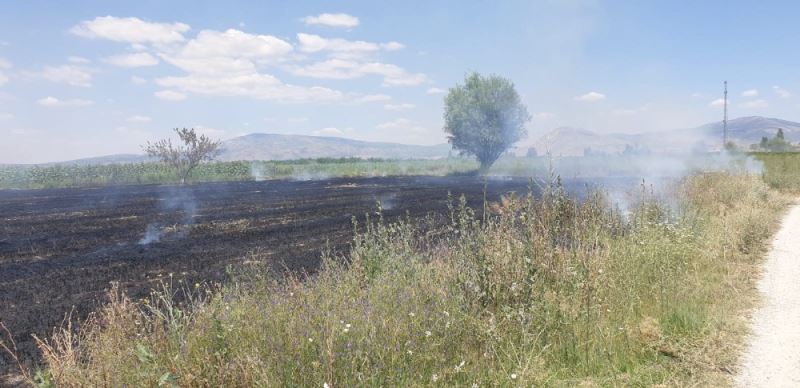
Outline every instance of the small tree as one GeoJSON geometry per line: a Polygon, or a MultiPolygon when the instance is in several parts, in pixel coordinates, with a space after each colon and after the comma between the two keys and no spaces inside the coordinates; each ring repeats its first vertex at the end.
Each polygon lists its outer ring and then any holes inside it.
{"type": "Polygon", "coordinates": [[[472,73],[465,78],[464,84],[453,87],[445,98],[444,129],[452,146],[463,154],[476,156],[481,165],[481,171],[485,171],[500,157],[502,153],[526,134],[524,125],[531,119],[527,109],[521,102],[512,82],[502,77],[494,75],[485,78],[477,73],[472,73]]]}
{"type": "Polygon", "coordinates": [[[785,140],[784,132],[783,132],[782,128],[778,128],[776,136],[768,141],[767,146],[768,150],[774,152],[785,152],[791,150],[792,146],[790,143],[785,140]]]}
{"type": "Polygon", "coordinates": [[[166,164],[174,169],[181,184],[185,184],[192,170],[203,161],[207,160],[211,160],[217,155],[220,143],[218,140],[212,140],[205,135],[198,136],[194,128],[189,129],[185,128],[181,129],[175,128],[174,130],[183,144],[175,146],[172,143],[171,139],[162,139],[154,143],[149,142],[143,147],[145,151],[149,156],[159,158],[161,162],[166,164]]]}

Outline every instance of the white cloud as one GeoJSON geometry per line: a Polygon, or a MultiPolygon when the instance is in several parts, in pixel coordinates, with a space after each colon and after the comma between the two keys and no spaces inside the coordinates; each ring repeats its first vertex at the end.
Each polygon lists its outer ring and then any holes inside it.
{"type": "Polygon", "coordinates": [[[71,33],[83,37],[95,39],[102,39],[130,43],[149,43],[164,44],[184,41],[183,33],[191,29],[189,25],[182,23],[157,23],[144,21],[135,17],[121,18],[110,16],[105,16],[82,22],[70,29],[71,33]]]}
{"type": "Polygon", "coordinates": [[[75,99],[61,100],[51,96],[50,96],[37,100],[37,103],[42,106],[49,107],[81,107],[93,105],[93,101],[89,100],[81,99],[75,99]]]}
{"type": "Polygon", "coordinates": [[[186,76],[177,76],[163,77],[156,80],[157,85],[183,92],[213,96],[241,96],[287,102],[306,102],[313,101],[322,102],[343,100],[345,96],[342,92],[319,86],[297,86],[284,83],[272,75],[259,72],[259,66],[284,60],[293,49],[291,44],[272,36],[248,34],[237,30],[230,29],[224,32],[205,30],[200,32],[197,37],[175,51],[159,54],[163,60],[187,72],[186,76]]]}
{"type": "Polygon", "coordinates": [[[757,89],[751,89],[743,92],[741,94],[742,97],[755,97],[759,95],[759,93],[757,89]]]}
{"type": "Polygon", "coordinates": [[[68,85],[83,87],[91,87],[92,76],[91,71],[81,66],[69,65],[63,65],[59,66],[47,66],[39,73],[33,75],[43,78],[52,82],[70,84],[68,85]]]}
{"type": "Polygon", "coordinates": [[[401,43],[394,41],[393,41],[386,43],[382,43],[380,44],[381,48],[382,48],[388,51],[393,51],[400,50],[406,47],[405,46],[405,45],[401,43]]]}
{"type": "Polygon", "coordinates": [[[423,133],[427,131],[427,129],[413,121],[405,118],[401,118],[390,121],[382,123],[377,125],[376,128],[385,130],[404,131],[416,133],[423,133]]]}
{"type": "Polygon", "coordinates": [[[313,101],[322,102],[341,101],[346,96],[341,92],[323,87],[314,86],[312,87],[298,86],[286,84],[271,75],[258,73],[226,76],[222,75],[214,75],[192,74],[182,77],[167,77],[158,79],[157,83],[162,86],[178,89],[182,91],[203,95],[224,96],[244,96],[259,99],[264,99],[285,102],[306,102],[313,101]]]}
{"type": "Polygon", "coordinates": [[[44,131],[38,129],[22,128],[12,128],[8,129],[4,129],[0,130],[3,135],[26,136],[35,136],[44,133],[44,131]]]}
{"type": "Polygon", "coordinates": [[[138,52],[140,53],[124,54],[118,55],[106,58],[103,60],[106,62],[113,65],[123,67],[141,67],[157,65],[159,62],[157,58],[150,54],[145,52],[138,52]]]}
{"type": "Polygon", "coordinates": [[[68,62],[75,64],[87,64],[91,62],[90,60],[82,57],[76,56],[69,56],[68,58],[68,62]]]}
{"type": "Polygon", "coordinates": [[[388,95],[384,94],[373,94],[369,95],[365,95],[356,99],[356,102],[368,103],[369,102],[379,102],[388,101],[392,100],[392,97],[388,95]]]}
{"type": "Polygon", "coordinates": [[[186,95],[182,93],[171,90],[162,90],[154,93],[157,98],[164,100],[171,101],[181,101],[186,99],[186,95]]]}
{"type": "MultiPolygon", "coordinates": [[[[263,68],[301,59],[303,55],[292,55],[294,48],[290,43],[274,36],[251,34],[234,29],[222,31],[202,30],[193,38],[183,37],[189,26],[181,23],[152,23],[133,18],[118,18],[109,16],[83,22],[71,30],[77,35],[129,43],[141,52],[106,58],[107,62],[121,66],[136,66],[153,65],[159,60],[183,70],[185,74],[158,78],[153,81],[164,89],[155,94],[161,99],[180,100],[191,94],[246,97],[284,102],[372,102],[374,97],[364,96],[358,93],[347,93],[321,86],[303,86],[284,83],[273,75],[263,72],[263,68]]],[[[306,67],[282,67],[297,75],[327,79],[353,79],[369,74],[383,75],[383,85],[416,85],[427,81],[425,74],[412,74],[395,65],[377,62],[363,63],[353,60],[369,53],[402,49],[403,45],[397,42],[379,44],[341,39],[327,39],[316,35],[298,34],[301,51],[308,54],[325,53],[336,58],[348,58],[352,60],[329,64],[313,64],[306,67]]],[[[131,81],[140,84],[146,80],[136,77],[131,81]]]]}
{"type": "Polygon", "coordinates": [[[768,102],[762,99],[758,99],[756,100],[749,101],[739,104],[739,107],[747,109],[755,109],[764,108],[768,107],[768,102]]]}
{"type": "Polygon", "coordinates": [[[303,67],[292,68],[291,71],[294,75],[323,79],[338,79],[342,80],[359,78],[369,74],[382,75],[384,78],[383,82],[384,86],[405,86],[418,85],[428,81],[427,76],[421,73],[413,74],[396,65],[377,62],[363,63],[341,59],[330,59],[325,61],[316,63],[303,67]]]}
{"type": "Polygon", "coordinates": [[[426,92],[426,94],[433,95],[438,94],[442,94],[446,93],[446,90],[444,89],[439,88],[435,87],[430,87],[426,92]]]}
{"type": "Polygon", "coordinates": [[[229,29],[223,32],[211,30],[201,30],[196,37],[188,42],[180,51],[177,56],[181,58],[217,58],[222,57],[256,59],[271,59],[280,58],[292,51],[292,44],[271,35],[256,35],[233,29],[229,29]]]}
{"type": "Polygon", "coordinates": [[[0,112],[0,120],[9,120],[15,117],[14,116],[14,115],[10,113],[2,112],[0,112]]]}
{"type": "Polygon", "coordinates": [[[134,128],[130,128],[125,126],[121,126],[114,129],[117,133],[124,136],[129,137],[144,139],[150,139],[154,136],[150,132],[142,129],[134,128]]]}
{"type": "Polygon", "coordinates": [[[305,24],[310,25],[322,25],[331,27],[348,28],[352,28],[359,25],[359,20],[357,17],[343,13],[324,13],[316,16],[307,16],[302,19],[305,24]]]}
{"type": "Polygon", "coordinates": [[[356,53],[363,52],[374,52],[380,50],[381,46],[379,44],[363,41],[354,41],[338,38],[324,38],[318,35],[302,33],[298,33],[297,37],[300,44],[300,50],[309,53],[324,51],[356,53]]]}
{"type": "Polygon", "coordinates": [[[723,98],[719,98],[710,102],[709,105],[715,107],[720,107],[724,106],[724,102],[725,103],[723,98]]]}
{"type": "Polygon", "coordinates": [[[401,103],[399,104],[385,104],[384,107],[386,110],[395,111],[404,111],[412,109],[416,107],[416,105],[415,104],[407,103],[401,103]]]}
{"type": "Polygon", "coordinates": [[[313,131],[312,134],[316,136],[340,136],[345,135],[343,131],[337,128],[333,127],[327,127],[317,130],[313,131]]]}
{"type": "Polygon", "coordinates": [[[592,91],[591,91],[587,93],[579,96],[574,97],[575,102],[576,101],[587,102],[596,102],[601,101],[606,99],[606,95],[603,94],[598,92],[592,91]]]}
{"type": "Polygon", "coordinates": [[[620,108],[612,110],[612,114],[616,116],[631,116],[637,114],[638,111],[634,109],[620,108]]]}
{"type": "Polygon", "coordinates": [[[201,125],[196,125],[192,127],[196,130],[196,132],[201,135],[204,135],[212,139],[217,139],[228,138],[236,135],[231,134],[227,131],[222,129],[214,128],[201,125]]]}
{"type": "Polygon", "coordinates": [[[13,65],[8,61],[2,58],[0,58],[0,86],[1,86],[8,82],[9,78],[4,74],[3,70],[10,69],[13,65]]]}
{"type": "Polygon", "coordinates": [[[141,77],[136,76],[132,76],[131,78],[131,82],[138,85],[144,84],[148,81],[147,80],[141,77]]]}
{"type": "Polygon", "coordinates": [[[536,112],[538,113],[534,113],[533,116],[534,119],[545,120],[553,118],[555,116],[553,113],[549,112],[536,112]]]}
{"type": "Polygon", "coordinates": [[[137,122],[142,123],[151,122],[152,120],[150,117],[141,115],[135,115],[128,118],[127,117],[127,121],[132,122],[137,122]]]}
{"type": "Polygon", "coordinates": [[[781,87],[776,85],[771,88],[782,98],[788,98],[792,96],[792,93],[787,90],[786,90],[781,87]]]}
{"type": "Polygon", "coordinates": [[[258,75],[258,65],[281,61],[293,50],[291,44],[273,36],[265,35],[254,35],[233,29],[229,29],[224,32],[209,30],[204,30],[182,47],[171,52],[160,52],[161,59],[191,74],[200,75],[227,77],[235,75],[258,75]]]}

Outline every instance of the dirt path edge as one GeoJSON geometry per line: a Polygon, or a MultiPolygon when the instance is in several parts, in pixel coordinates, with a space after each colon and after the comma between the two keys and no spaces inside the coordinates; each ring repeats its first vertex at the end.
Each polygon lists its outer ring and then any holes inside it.
{"type": "Polygon", "coordinates": [[[762,304],[753,313],[751,320],[752,333],[747,339],[745,351],[740,360],[739,372],[735,378],[735,385],[742,387],[800,387],[800,204],[794,204],[783,219],[780,230],[776,234],[764,265],[764,271],[757,286],[762,298],[762,304]]]}

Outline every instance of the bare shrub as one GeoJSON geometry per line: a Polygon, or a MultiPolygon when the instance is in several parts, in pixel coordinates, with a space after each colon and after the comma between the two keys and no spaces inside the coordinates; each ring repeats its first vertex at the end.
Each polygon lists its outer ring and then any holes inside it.
{"type": "Polygon", "coordinates": [[[189,129],[185,128],[181,129],[175,128],[174,130],[183,144],[181,145],[173,145],[171,139],[162,139],[153,143],[149,142],[143,147],[145,152],[150,156],[159,158],[161,162],[166,164],[174,169],[181,184],[185,183],[194,168],[204,161],[210,161],[216,156],[219,150],[220,142],[217,140],[212,140],[205,135],[198,135],[194,128],[189,129]]]}

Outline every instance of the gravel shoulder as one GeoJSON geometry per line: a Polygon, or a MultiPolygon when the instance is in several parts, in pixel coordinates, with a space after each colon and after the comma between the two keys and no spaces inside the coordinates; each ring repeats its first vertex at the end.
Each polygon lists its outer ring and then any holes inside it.
{"type": "Polygon", "coordinates": [[[794,205],[783,220],[764,265],[764,272],[758,284],[759,291],[762,295],[762,304],[752,315],[752,333],[747,342],[747,347],[741,359],[740,371],[735,380],[736,386],[747,387],[800,387],[800,319],[800,205],[794,205]]]}

